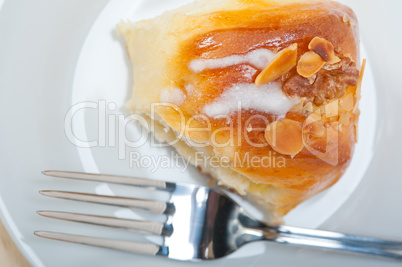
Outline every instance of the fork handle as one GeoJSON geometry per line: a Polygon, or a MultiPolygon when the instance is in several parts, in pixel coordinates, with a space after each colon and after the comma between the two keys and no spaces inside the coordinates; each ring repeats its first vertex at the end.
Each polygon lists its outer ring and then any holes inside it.
{"type": "Polygon", "coordinates": [[[386,248],[382,248],[378,244],[376,249],[369,246],[365,246],[364,242],[356,242],[340,241],[322,238],[303,237],[291,235],[279,234],[275,238],[271,232],[270,235],[265,237],[264,240],[271,241],[277,243],[295,246],[317,248],[348,252],[363,254],[366,254],[402,260],[402,250],[399,248],[392,249],[386,248]]]}
{"type": "Polygon", "coordinates": [[[402,242],[386,240],[368,237],[340,233],[328,231],[294,227],[282,225],[283,226],[271,226],[250,218],[247,214],[239,213],[239,221],[245,229],[242,233],[240,242],[244,243],[261,240],[290,245],[305,247],[322,248],[326,249],[374,255],[402,260],[402,242]]]}
{"type": "Polygon", "coordinates": [[[284,226],[274,227],[261,224],[258,226],[250,227],[250,225],[247,227],[249,231],[243,237],[244,243],[248,242],[262,240],[283,244],[302,247],[318,248],[363,254],[366,254],[402,260],[402,242],[384,240],[360,236],[350,235],[340,233],[325,231],[292,227],[284,226]]]}
{"type": "Polygon", "coordinates": [[[372,248],[380,249],[401,250],[402,252],[402,242],[381,239],[363,236],[353,235],[335,232],[321,230],[302,228],[288,226],[284,226],[274,227],[275,231],[281,234],[286,235],[305,237],[318,238],[322,239],[347,242],[349,244],[354,244],[372,248]]]}

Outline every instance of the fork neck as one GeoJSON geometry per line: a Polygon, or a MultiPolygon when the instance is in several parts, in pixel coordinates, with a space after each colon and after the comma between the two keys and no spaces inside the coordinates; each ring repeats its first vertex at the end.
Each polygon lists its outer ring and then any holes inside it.
{"type": "Polygon", "coordinates": [[[236,242],[238,246],[251,242],[255,241],[264,240],[275,240],[279,235],[278,227],[272,226],[267,225],[259,221],[253,219],[243,212],[239,212],[238,217],[238,227],[236,236],[236,242]]]}

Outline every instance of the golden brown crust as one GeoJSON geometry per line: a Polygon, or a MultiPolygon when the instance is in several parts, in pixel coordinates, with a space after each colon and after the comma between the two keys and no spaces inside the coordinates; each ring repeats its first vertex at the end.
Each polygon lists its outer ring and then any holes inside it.
{"type": "MultiPolygon", "coordinates": [[[[192,59],[202,59],[221,58],[233,55],[243,55],[250,51],[260,48],[264,48],[274,51],[280,51],[294,44],[298,44],[297,61],[309,50],[308,46],[315,37],[319,37],[329,41],[333,46],[337,54],[349,53],[352,60],[358,64],[359,60],[359,40],[357,27],[343,21],[344,15],[347,14],[351,21],[357,22],[354,13],[347,7],[333,1],[312,1],[282,5],[269,5],[265,8],[256,9],[253,1],[248,1],[254,4],[251,9],[235,11],[223,11],[210,14],[208,19],[218,25],[216,30],[191,37],[183,41],[177,58],[172,61],[175,78],[171,81],[179,88],[184,88],[187,82],[193,83],[204,96],[208,95],[210,99],[198,98],[192,104],[189,100],[189,105],[199,112],[204,105],[220,95],[227,84],[242,83],[253,83],[262,70],[248,64],[243,64],[221,69],[211,69],[203,71],[200,75],[195,75],[186,67],[192,59]],[[202,83],[198,77],[202,75],[202,83]],[[213,92],[208,88],[214,88],[213,92]]],[[[277,79],[283,82],[296,74],[296,68],[294,68],[277,79]]]]}
{"type": "Polygon", "coordinates": [[[310,1],[298,3],[271,6],[266,8],[235,11],[219,12],[208,15],[210,20],[224,26],[230,25],[224,29],[219,29],[191,38],[184,49],[183,55],[187,55],[192,58],[218,58],[230,55],[247,53],[252,48],[262,47],[279,51],[297,42],[299,50],[299,57],[309,50],[308,46],[311,40],[316,37],[321,37],[331,42],[338,53],[350,53],[354,61],[359,61],[359,51],[358,47],[359,39],[357,26],[352,26],[347,23],[343,22],[343,15],[348,14],[351,21],[357,22],[356,17],[350,8],[333,1],[310,1]]]}

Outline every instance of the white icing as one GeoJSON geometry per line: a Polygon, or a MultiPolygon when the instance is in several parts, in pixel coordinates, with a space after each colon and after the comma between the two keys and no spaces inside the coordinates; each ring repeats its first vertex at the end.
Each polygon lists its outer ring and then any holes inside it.
{"type": "Polygon", "coordinates": [[[202,72],[207,69],[213,69],[224,68],[235,65],[247,63],[256,67],[259,69],[262,69],[266,67],[270,61],[272,61],[276,54],[271,51],[267,49],[257,49],[250,52],[245,55],[234,55],[222,58],[214,59],[195,59],[190,62],[189,65],[190,70],[196,73],[202,72]]]}
{"type": "Polygon", "coordinates": [[[284,116],[296,104],[301,100],[298,98],[289,98],[282,92],[280,83],[276,82],[272,82],[258,87],[254,84],[245,83],[239,84],[235,84],[217,98],[210,104],[206,105],[203,109],[203,113],[210,117],[223,116],[227,116],[240,108],[246,110],[250,110],[250,109],[280,116],[284,116]]]}
{"type": "Polygon", "coordinates": [[[195,89],[196,90],[194,86],[191,84],[189,84],[185,86],[185,89],[188,94],[191,94],[195,93],[195,89]]]}
{"type": "Polygon", "coordinates": [[[161,102],[163,102],[173,104],[179,106],[186,100],[186,96],[180,89],[176,88],[166,88],[161,91],[160,98],[161,102]]]}

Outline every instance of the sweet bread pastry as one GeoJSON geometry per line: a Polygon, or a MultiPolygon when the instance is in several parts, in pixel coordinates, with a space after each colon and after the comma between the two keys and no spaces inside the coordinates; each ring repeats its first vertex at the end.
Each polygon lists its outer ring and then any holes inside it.
{"type": "Polygon", "coordinates": [[[357,138],[358,106],[363,69],[360,69],[358,23],[355,15],[351,9],[334,1],[268,0],[205,0],[196,2],[165,13],[155,18],[134,23],[124,22],[118,25],[118,32],[124,36],[129,56],[133,65],[134,89],[129,105],[133,112],[139,113],[146,117],[156,138],[173,145],[179,153],[205,173],[210,174],[219,184],[233,189],[242,195],[247,195],[270,211],[272,222],[280,222],[283,216],[303,201],[336,183],[349,165],[357,138]]]}
{"type": "Polygon", "coordinates": [[[242,195],[247,195],[270,211],[272,222],[281,222],[282,217],[301,202],[331,186],[338,181],[350,163],[357,137],[358,107],[363,69],[360,65],[358,23],[355,15],[351,9],[336,2],[320,0],[202,0],[167,12],[155,18],[134,23],[123,22],[117,26],[118,32],[124,36],[129,56],[133,65],[134,89],[129,105],[133,112],[142,114],[149,122],[150,128],[158,140],[170,143],[182,155],[203,172],[211,175],[220,185],[231,188],[242,195]]]}

